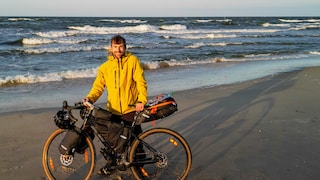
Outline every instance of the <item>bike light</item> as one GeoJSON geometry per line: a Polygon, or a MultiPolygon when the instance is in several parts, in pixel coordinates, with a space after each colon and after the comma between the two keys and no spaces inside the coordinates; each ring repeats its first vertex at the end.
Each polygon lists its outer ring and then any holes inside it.
{"type": "Polygon", "coordinates": [[[143,167],[140,167],[140,169],[142,173],[145,177],[149,177],[149,175],[143,167]]]}
{"type": "Polygon", "coordinates": [[[85,148],[84,153],[84,159],[87,164],[89,161],[89,157],[88,152],[85,148]]]}
{"type": "Polygon", "coordinates": [[[49,163],[50,168],[53,172],[55,169],[54,164],[52,158],[50,156],[49,163]]]}
{"type": "Polygon", "coordinates": [[[169,138],[169,141],[176,146],[178,146],[178,142],[171,138],[169,138]]]}

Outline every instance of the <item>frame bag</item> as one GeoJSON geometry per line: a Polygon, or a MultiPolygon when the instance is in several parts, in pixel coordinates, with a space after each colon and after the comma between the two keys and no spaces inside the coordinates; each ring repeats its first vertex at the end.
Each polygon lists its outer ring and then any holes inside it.
{"type": "Polygon", "coordinates": [[[97,129],[99,132],[103,137],[111,146],[117,153],[123,153],[125,150],[129,141],[130,141],[131,133],[131,129],[125,126],[124,123],[112,121],[111,117],[114,116],[109,111],[102,109],[98,109],[95,113],[95,121],[97,129]]]}

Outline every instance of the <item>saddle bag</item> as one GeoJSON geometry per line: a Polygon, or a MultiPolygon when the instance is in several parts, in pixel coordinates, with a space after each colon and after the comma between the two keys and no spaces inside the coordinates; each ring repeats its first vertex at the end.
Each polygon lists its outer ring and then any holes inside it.
{"type": "Polygon", "coordinates": [[[140,120],[137,122],[140,123],[147,122],[156,120],[164,118],[172,114],[178,110],[176,101],[175,100],[175,99],[168,94],[160,94],[153,99],[149,101],[146,105],[148,106],[140,116],[140,120]]]}

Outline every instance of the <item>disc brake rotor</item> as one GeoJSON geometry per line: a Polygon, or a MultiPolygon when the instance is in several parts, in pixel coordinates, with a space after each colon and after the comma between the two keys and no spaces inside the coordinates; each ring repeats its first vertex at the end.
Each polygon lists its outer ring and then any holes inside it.
{"type": "Polygon", "coordinates": [[[67,166],[71,165],[73,161],[73,156],[71,155],[62,155],[61,153],[60,157],[60,161],[62,165],[67,166]]]}
{"type": "Polygon", "coordinates": [[[156,164],[158,166],[156,167],[163,168],[167,167],[168,163],[168,160],[165,154],[161,153],[160,153],[157,155],[159,160],[156,164]]]}

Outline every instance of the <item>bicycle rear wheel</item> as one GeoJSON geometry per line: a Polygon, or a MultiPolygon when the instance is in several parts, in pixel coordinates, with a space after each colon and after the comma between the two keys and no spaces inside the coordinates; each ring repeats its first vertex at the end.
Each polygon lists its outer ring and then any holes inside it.
{"type": "Polygon", "coordinates": [[[161,128],[155,128],[144,132],[132,144],[129,156],[129,162],[132,163],[131,171],[136,179],[185,179],[190,171],[192,159],[192,156],[190,148],[186,141],[181,135],[174,131],[169,129],[161,128]]]}
{"type": "Polygon", "coordinates": [[[46,175],[49,179],[89,179],[94,170],[95,162],[95,150],[91,139],[86,136],[86,142],[88,146],[85,150],[79,153],[75,152],[74,155],[64,155],[60,154],[59,150],[59,146],[67,131],[63,129],[58,129],[52,133],[46,141],[43,149],[42,160],[43,167],[46,175]]]}

